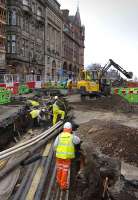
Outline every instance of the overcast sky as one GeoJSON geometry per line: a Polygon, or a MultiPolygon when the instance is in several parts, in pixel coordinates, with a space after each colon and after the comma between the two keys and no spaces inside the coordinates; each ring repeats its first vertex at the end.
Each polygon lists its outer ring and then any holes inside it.
{"type": "MultiPolygon", "coordinates": [[[[97,62],[103,65],[107,62],[110,57],[117,63],[124,67],[126,69],[133,72],[134,76],[138,76],[138,39],[137,41],[138,35],[138,0],[79,0],[80,13],[82,22],[85,26],[86,30],[85,49],[85,66],[89,65],[90,63],[97,62]]],[[[61,5],[61,8],[66,8],[70,10],[70,15],[75,14],[77,8],[78,0],[58,0],[61,5]]]]}

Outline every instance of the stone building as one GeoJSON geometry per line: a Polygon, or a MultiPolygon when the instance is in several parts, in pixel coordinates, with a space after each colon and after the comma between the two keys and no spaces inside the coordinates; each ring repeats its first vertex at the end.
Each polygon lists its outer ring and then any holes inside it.
{"type": "Polygon", "coordinates": [[[60,8],[60,4],[55,0],[49,0],[47,1],[46,10],[46,46],[45,65],[46,69],[45,74],[46,78],[45,79],[49,81],[58,81],[60,78],[60,71],[62,64],[62,24],[62,17],[60,8]]]}
{"type": "Polygon", "coordinates": [[[81,20],[80,16],[79,7],[74,17],[69,15],[69,10],[62,10],[63,18],[63,62],[62,71],[63,77],[70,78],[76,80],[79,74],[80,69],[84,67],[84,47],[85,31],[85,27],[81,25],[81,20]]]}
{"type": "Polygon", "coordinates": [[[44,68],[45,64],[44,60],[45,34],[45,1],[43,0],[7,0],[7,31],[6,29],[7,35],[7,60],[8,68],[9,72],[19,74],[23,76],[21,77],[26,77],[30,80],[34,74],[41,75],[45,74],[44,73],[44,68]]]}
{"type": "Polygon", "coordinates": [[[5,42],[6,36],[5,32],[6,16],[6,4],[5,0],[0,0],[0,73],[3,73],[5,70],[5,52],[6,54],[5,47],[5,42]]]}
{"type": "Polygon", "coordinates": [[[69,16],[69,10],[60,10],[60,4],[55,0],[7,0],[7,24],[6,33],[7,39],[6,44],[6,48],[7,70],[9,73],[18,74],[24,79],[31,80],[36,76],[39,80],[41,74],[41,80],[48,81],[57,81],[65,78],[72,77],[76,79],[80,69],[84,63],[84,38],[85,30],[81,23],[79,9],[77,11],[75,16],[69,16]]]}

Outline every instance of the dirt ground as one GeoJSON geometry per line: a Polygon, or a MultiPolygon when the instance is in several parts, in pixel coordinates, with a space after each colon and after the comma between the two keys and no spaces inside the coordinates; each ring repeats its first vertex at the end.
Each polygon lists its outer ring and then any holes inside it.
{"type": "Polygon", "coordinates": [[[79,106],[81,106],[85,105],[85,110],[89,109],[90,107],[93,110],[103,110],[117,112],[132,113],[130,112],[138,113],[138,105],[133,105],[127,102],[121,97],[116,95],[108,96],[109,97],[93,98],[91,99],[87,97],[86,101],[83,102],[78,99],[80,99],[78,95],[75,97],[75,101],[73,102],[74,106],[79,104],[79,106]]]}
{"type": "MultiPolygon", "coordinates": [[[[83,142],[88,143],[92,147],[91,149],[95,148],[99,152],[109,156],[112,158],[116,158],[121,161],[125,163],[130,164],[130,166],[136,166],[135,171],[132,172],[134,178],[137,179],[138,177],[137,169],[138,165],[138,116],[137,109],[133,109],[138,107],[138,106],[131,106],[121,98],[117,96],[106,97],[99,99],[90,99],[83,102],[80,101],[80,97],[77,95],[75,95],[68,97],[68,101],[69,101],[73,111],[74,121],[79,125],[78,134],[83,142]]],[[[118,198],[118,200],[122,200],[137,199],[138,196],[131,193],[131,189],[126,192],[122,191],[122,192],[118,198]]],[[[131,179],[131,172],[132,168],[128,166],[131,179]]],[[[123,170],[126,171],[125,167],[123,170]]]]}
{"type": "Polygon", "coordinates": [[[80,125],[79,130],[78,130],[83,141],[90,141],[103,153],[110,156],[121,159],[121,160],[134,165],[138,166],[138,129],[132,128],[112,122],[106,122],[99,120],[90,120],[92,121],[80,125]]]}
{"type": "Polygon", "coordinates": [[[78,132],[80,136],[83,141],[88,141],[92,143],[103,153],[107,155],[112,156],[121,160],[129,163],[138,166],[138,118],[137,113],[133,113],[133,111],[123,110],[129,105],[125,101],[116,96],[108,97],[96,100],[89,100],[85,102],[81,102],[79,96],[72,96],[70,99],[70,103],[73,108],[73,113],[75,118],[75,122],[80,125],[78,132]]]}

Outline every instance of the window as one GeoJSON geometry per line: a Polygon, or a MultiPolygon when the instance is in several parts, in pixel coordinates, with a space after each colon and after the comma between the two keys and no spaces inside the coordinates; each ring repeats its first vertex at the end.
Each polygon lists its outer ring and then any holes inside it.
{"type": "Polygon", "coordinates": [[[28,57],[29,57],[29,41],[27,39],[25,42],[25,56],[28,57]]]}
{"type": "Polygon", "coordinates": [[[22,55],[25,56],[25,39],[23,39],[22,42],[22,55]]]}
{"type": "Polygon", "coordinates": [[[23,17],[20,17],[20,24],[22,30],[23,28],[23,17]]]}
{"type": "Polygon", "coordinates": [[[10,38],[12,37],[8,36],[7,37],[7,52],[10,53],[11,53],[11,42],[10,38]]]}
{"type": "Polygon", "coordinates": [[[23,29],[25,32],[26,24],[26,20],[24,16],[23,18],[23,29]]]}
{"type": "Polygon", "coordinates": [[[2,54],[1,52],[0,57],[0,64],[5,64],[5,54],[2,54]]]}
{"type": "Polygon", "coordinates": [[[16,25],[17,23],[17,18],[16,11],[14,10],[10,11],[8,11],[8,25],[16,25]]]}
{"type": "Polygon", "coordinates": [[[13,35],[11,37],[12,48],[11,49],[11,53],[16,53],[16,37],[17,36],[13,35]]]}
{"type": "Polygon", "coordinates": [[[30,21],[29,23],[29,18],[26,18],[26,32],[29,32],[29,25],[30,21]]]}
{"type": "Polygon", "coordinates": [[[35,4],[36,3],[32,2],[32,12],[35,13],[35,4]]]}
{"type": "Polygon", "coordinates": [[[40,8],[37,9],[37,14],[38,16],[42,16],[42,9],[40,8]]]}
{"type": "Polygon", "coordinates": [[[31,34],[34,35],[35,35],[35,25],[34,21],[32,21],[31,28],[31,34]]]}
{"type": "Polygon", "coordinates": [[[7,52],[10,53],[16,53],[16,35],[8,35],[7,38],[7,52]]]}
{"type": "Polygon", "coordinates": [[[30,44],[31,47],[30,50],[31,48],[30,55],[31,60],[34,56],[34,42],[31,42],[31,46],[30,44]]]}
{"type": "Polygon", "coordinates": [[[16,11],[14,11],[16,10],[12,11],[12,14],[11,25],[16,25],[16,11]]]}
{"type": "Polygon", "coordinates": [[[47,60],[47,64],[50,64],[50,57],[48,55],[47,60]]]}

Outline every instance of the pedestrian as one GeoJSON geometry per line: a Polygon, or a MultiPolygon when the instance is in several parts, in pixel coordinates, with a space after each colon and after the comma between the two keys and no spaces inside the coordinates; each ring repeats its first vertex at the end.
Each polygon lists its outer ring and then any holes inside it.
{"type": "Polygon", "coordinates": [[[61,115],[61,119],[63,120],[65,116],[65,111],[64,111],[60,109],[60,104],[63,103],[59,100],[58,96],[56,96],[54,97],[53,112],[53,125],[55,125],[57,123],[58,115],[61,115]]]}
{"type": "Polygon", "coordinates": [[[67,85],[68,91],[68,95],[71,95],[72,93],[72,80],[68,80],[67,85]]]}
{"type": "Polygon", "coordinates": [[[63,132],[58,135],[54,143],[54,146],[56,154],[56,167],[57,169],[56,174],[56,178],[58,185],[59,183],[60,189],[64,190],[68,189],[68,173],[70,169],[71,164],[71,160],[75,158],[75,145],[79,144],[81,139],[73,134],[72,133],[72,124],[69,122],[64,123],[63,132]]]}

